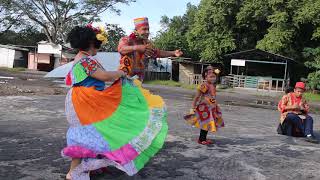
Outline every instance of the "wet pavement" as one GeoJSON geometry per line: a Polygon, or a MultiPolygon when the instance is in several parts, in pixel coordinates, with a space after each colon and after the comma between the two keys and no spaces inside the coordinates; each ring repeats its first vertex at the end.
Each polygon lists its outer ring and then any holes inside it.
{"type": "MultiPolygon", "coordinates": [[[[187,125],[182,118],[184,114],[190,107],[192,93],[188,93],[183,90],[173,91],[163,89],[154,89],[164,97],[168,106],[169,114],[168,118],[169,124],[169,133],[164,148],[135,176],[129,177],[120,171],[109,167],[109,173],[91,178],[96,180],[109,179],[181,179],[185,180],[200,179],[233,180],[280,180],[293,179],[302,180],[307,179],[320,180],[320,145],[307,143],[301,138],[294,138],[277,135],[276,130],[279,115],[277,111],[271,109],[236,106],[226,103],[220,106],[227,126],[216,134],[210,134],[209,137],[215,140],[216,144],[208,147],[199,145],[195,142],[197,138],[199,131],[187,125]]],[[[26,180],[37,180],[43,179],[48,180],[63,179],[69,165],[69,161],[61,157],[60,152],[65,144],[65,135],[67,128],[67,124],[64,113],[64,95],[56,96],[0,96],[0,179],[13,180],[19,179],[26,180]]],[[[314,114],[316,135],[320,136],[320,116],[314,114]]],[[[231,97],[220,97],[220,101],[232,101],[231,97]]]]}

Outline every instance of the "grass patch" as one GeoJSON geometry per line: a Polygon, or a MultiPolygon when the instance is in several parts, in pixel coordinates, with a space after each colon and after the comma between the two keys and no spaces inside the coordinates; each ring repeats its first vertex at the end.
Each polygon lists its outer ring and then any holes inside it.
{"type": "Polygon", "coordinates": [[[306,92],[304,95],[305,98],[309,101],[316,102],[320,102],[320,94],[315,94],[310,92],[306,92]]]}
{"type": "MultiPolygon", "coordinates": [[[[152,81],[144,81],[145,84],[154,85],[159,85],[173,87],[180,87],[185,89],[194,90],[199,86],[197,85],[191,85],[185,84],[170,80],[156,80],[152,81]]],[[[234,92],[235,91],[231,88],[225,86],[217,85],[217,92],[222,91],[230,92],[234,92]]]]}
{"type": "Polygon", "coordinates": [[[28,68],[20,68],[22,67],[16,68],[12,68],[0,67],[0,70],[2,70],[10,72],[21,72],[26,70],[28,68]]]}
{"type": "Polygon", "coordinates": [[[187,89],[193,90],[197,88],[197,85],[188,85],[182,84],[182,86],[180,87],[187,89]]]}
{"type": "Polygon", "coordinates": [[[174,81],[169,81],[171,80],[165,81],[160,80],[157,80],[153,81],[147,81],[143,82],[146,84],[153,85],[159,85],[166,86],[175,87],[179,87],[187,89],[192,89],[192,90],[196,88],[198,86],[194,85],[188,85],[184,84],[174,81]]]}
{"type": "Polygon", "coordinates": [[[156,80],[152,81],[146,81],[144,82],[145,84],[156,85],[170,86],[173,87],[181,87],[182,84],[178,82],[172,81],[156,80]]]}

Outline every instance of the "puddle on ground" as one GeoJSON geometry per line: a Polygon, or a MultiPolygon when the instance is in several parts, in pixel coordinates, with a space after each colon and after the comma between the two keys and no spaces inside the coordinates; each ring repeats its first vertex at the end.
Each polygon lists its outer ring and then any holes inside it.
{"type": "Polygon", "coordinates": [[[0,76],[0,84],[7,84],[9,80],[16,79],[14,77],[0,76]]]}
{"type": "Polygon", "coordinates": [[[229,100],[225,101],[224,100],[224,105],[230,106],[228,105],[234,105],[235,103],[235,101],[230,101],[232,100],[228,101],[229,100]]]}
{"type": "Polygon", "coordinates": [[[8,83],[8,80],[0,80],[0,84],[4,84],[8,83]]]}
{"type": "Polygon", "coordinates": [[[30,81],[36,81],[37,79],[26,78],[22,77],[14,77],[4,76],[0,76],[0,83],[4,83],[4,81],[6,81],[16,79],[30,81]]]}
{"type": "Polygon", "coordinates": [[[52,82],[57,84],[59,88],[60,87],[64,88],[68,88],[70,87],[66,85],[64,79],[62,80],[63,79],[59,79],[57,80],[53,80],[52,82]]]}
{"type": "Polygon", "coordinates": [[[270,101],[262,100],[257,100],[256,99],[255,104],[260,105],[274,106],[275,106],[275,103],[270,101]]]}
{"type": "Polygon", "coordinates": [[[16,79],[13,77],[1,76],[0,75],[0,79],[16,79]]]}

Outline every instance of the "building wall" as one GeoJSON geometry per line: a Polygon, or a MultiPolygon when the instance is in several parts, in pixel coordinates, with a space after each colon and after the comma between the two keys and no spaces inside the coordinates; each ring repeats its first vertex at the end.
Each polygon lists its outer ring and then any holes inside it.
{"type": "Polygon", "coordinates": [[[14,62],[13,66],[14,68],[19,67],[27,68],[28,64],[28,53],[27,51],[15,50],[14,62]]]}
{"type": "Polygon", "coordinates": [[[28,55],[28,69],[35,70],[37,70],[37,62],[36,64],[37,60],[38,59],[34,59],[36,58],[34,53],[31,53],[31,51],[28,55]]]}
{"type": "Polygon", "coordinates": [[[179,82],[186,84],[187,84],[191,83],[189,82],[190,80],[190,76],[194,74],[194,68],[193,64],[191,64],[179,63],[179,82]]]}
{"type": "Polygon", "coordinates": [[[14,68],[13,67],[15,54],[15,50],[4,48],[0,48],[0,67],[14,68]]]}
{"type": "Polygon", "coordinates": [[[15,53],[14,59],[16,60],[20,60],[23,59],[23,52],[21,51],[16,50],[15,53]]]}
{"type": "Polygon", "coordinates": [[[51,54],[43,54],[33,53],[29,53],[28,58],[28,69],[37,70],[38,68],[38,64],[48,64],[49,66],[50,62],[50,58],[51,54]]]}
{"type": "Polygon", "coordinates": [[[74,59],[71,58],[67,58],[63,53],[61,57],[61,54],[54,54],[53,56],[54,58],[54,62],[55,60],[54,64],[54,68],[56,68],[65,64],[66,64],[72,60],[74,59]]]}

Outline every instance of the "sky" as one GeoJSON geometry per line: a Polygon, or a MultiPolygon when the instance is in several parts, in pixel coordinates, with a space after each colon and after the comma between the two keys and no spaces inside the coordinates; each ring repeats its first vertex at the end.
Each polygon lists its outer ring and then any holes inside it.
{"type": "Polygon", "coordinates": [[[166,15],[170,18],[174,16],[181,15],[185,14],[187,2],[191,2],[194,5],[198,5],[200,2],[200,0],[138,0],[134,3],[132,3],[129,5],[119,4],[115,7],[121,10],[121,15],[119,16],[115,13],[110,12],[106,12],[101,15],[102,22],[101,24],[109,23],[107,24],[118,24],[124,29],[127,34],[130,34],[134,28],[133,19],[139,17],[148,17],[150,26],[151,36],[154,37],[161,28],[160,24],[161,16],[166,15]]]}

